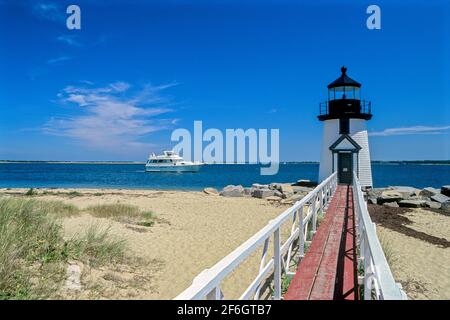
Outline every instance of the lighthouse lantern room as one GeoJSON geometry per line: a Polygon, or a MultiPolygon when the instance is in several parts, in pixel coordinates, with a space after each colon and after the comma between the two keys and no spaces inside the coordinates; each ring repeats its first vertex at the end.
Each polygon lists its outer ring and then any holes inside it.
{"type": "Polygon", "coordinates": [[[353,173],[355,171],[363,187],[372,187],[372,178],[368,138],[366,126],[366,122],[372,118],[371,107],[371,101],[361,100],[360,94],[361,84],[347,76],[347,67],[342,67],[340,77],[328,85],[328,100],[320,104],[320,108],[318,119],[323,122],[323,135],[319,175],[319,180],[322,181],[337,170],[338,176],[338,182],[348,184],[352,182],[353,173]]]}

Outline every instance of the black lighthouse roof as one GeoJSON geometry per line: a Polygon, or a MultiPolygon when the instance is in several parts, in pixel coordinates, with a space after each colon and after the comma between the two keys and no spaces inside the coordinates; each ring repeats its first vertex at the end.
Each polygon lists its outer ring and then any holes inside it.
{"type": "Polygon", "coordinates": [[[361,86],[361,84],[347,76],[346,71],[347,73],[347,69],[344,65],[343,67],[342,65],[341,70],[342,73],[340,77],[328,85],[328,89],[333,88],[347,86],[356,87],[360,88],[361,86]]]}
{"type": "Polygon", "coordinates": [[[371,107],[372,109],[371,102],[366,100],[361,100],[360,96],[361,84],[347,76],[347,69],[344,65],[341,69],[342,73],[340,77],[328,85],[328,100],[319,104],[319,120],[322,121],[334,119],[360,119],[369,120],[372,118],[371,107]]]}

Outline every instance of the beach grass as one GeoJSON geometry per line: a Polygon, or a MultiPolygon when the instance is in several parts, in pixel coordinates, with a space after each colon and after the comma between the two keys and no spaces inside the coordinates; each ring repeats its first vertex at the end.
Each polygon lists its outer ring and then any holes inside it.
{"type": "Polygon", "coordinates": [[[32,196],[37,194],[37,192],[32,188],[30,188],[25,194],[25,196],[32,196]]]}
{"type": "Polygon", "coordinates": [[[382,248],[387,261],[390,267],[391,266],[396,262],[397,257],[394,251],[392,244],[388,238],[384,235],[380,235],[379,238],[380,244],[382,248]]]}
{"type": "Polygon", "coordinates": [[[115,203],[117,204],[102,204],[88,207],[86,210],[87,212],[96,217],[107,218],[113,219],[117,221],[149,227],[154,224],[155,216],[152,211],[142,211],[136,206],[125,204],[115,203]]]}
{"type": "Polygon", "coordinates": [[[4,197],[0,199],[0,299],[40,299],[52,296],[65,276],[65,269],[68,259],[77,259],[100,264],[118,261],[123,257],[125,250],[125,241],[110,236],[109,229],[101,229],[96,226],[91,227],[83,234],[74,236],[71,240],[64,240],[61,225],[56,217],[55,211],[61,210],[72,211],[72,207],[53,202],[48,203],[31,199],[22,199],[4,197]]]}
{"type": "Polygon", "coordinates": [[[83,233],[75,235],[70,241],[70,253],[73,257],[87,262],[94,265],[100,265],[111,262],[119,262],[123,261],[126,244],[124,240],[110,235],[110,227],[103,227],[97,224],[93,224],[86,229],[83,233]]]}
{"type": "Polygon", "coordinates": [[[81,211],[79,208],[72,204],[68,204],[63,202],[64,201],[38,201],[37,203],[36,201],[36,206],[40,206],[45,210],[49,212],[49,213],[58,217],[65,216],[71,216],[79,214],[81,211]]]}

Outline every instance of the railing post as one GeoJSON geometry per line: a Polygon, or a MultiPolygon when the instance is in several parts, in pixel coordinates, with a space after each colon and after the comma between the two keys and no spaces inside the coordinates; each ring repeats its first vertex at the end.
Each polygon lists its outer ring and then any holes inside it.
{"type": "Polygon", "coordinates": [[[220,288],[220,286],[216,286],[211,292],[207,294],[206,299],[209,300],[222,300],[223,298],[223,296],[222,292],[220,288]]]}
{"type": "Polygon", "coordinates": [[[364,252],[366,256],[365,255],[364,262],[364,299],[367,300],[371,300],[372,298],[371,294],[372,292],[372,280],[373,274],[371,262],[371,258],[370,254],[366,255],[369,251],[368,242],[364,241],[364,252]]]}
{"type": "MultiPolygon", "coordinates": [[[[289,247],[285,262],[283,260],[285,272],[287,275],[289,272],[290,263],[292,251],[292,249],[294,242],[292,242],[292,243],[289,247]]],[[[293,215],[292,225],[291,230],[291,235],[294,234],[296,227],[297,211],[295,211],[293,215]]]]}
{"type": "Polygon", "coordinates": [[[304,237],[304,233],[303,214],[303,206],[298,209],[299,227],[299,253],[301,258],[305,257],[304,256],[304,248],[305,242],[304,237]]]}
{"type": "MultiPolygon", "coordinates": [[[[264,267],[267,254],[268,251],[269,241],[270,238],[267,238],[264,243],[262,255],[260,265],[259,271],[260,273],[262,269],[263,270],[264,267]]],[[[258,300],[260,295],[261,286],[258,286],[256,290],[255,291],[254,300],[258,300]]]]}
{"type": "Polygon", "coordinates": [[[316,233],[317,225],[317,212],[316,207],[317,193],[313,198],[312,204],[311,204],[313,212],[312,219],[312,234],[314,235],[316,233]]]}
{"type": "Polygon", "coordinates": [[[280,300],[281,298],[281,262],[280,241],[280,228],[275,229],[274,238],[274,295],[273,299],[276,300],[280,300]]]}
{"type": "Polygon", "coordinates": [[[323,201],[323,189],[319,190],[319,199],[320,205],[319,203],[319,208],[322,214],[324,214],[324,206],[325,208],[323,201]]]}

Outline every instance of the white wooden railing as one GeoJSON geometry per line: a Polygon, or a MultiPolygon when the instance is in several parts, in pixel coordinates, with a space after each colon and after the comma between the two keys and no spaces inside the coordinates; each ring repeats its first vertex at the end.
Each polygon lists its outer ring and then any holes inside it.
{"type": "Polygon", "coordinates": [[[407,297],[400,284],[396,283],[394,279],[378,238],[376,232],[376,228],[369,215],[367,208],[367,204],[364,198],[360,183],[355,172],[353,175],[353,193],[357,234],[357,242],[359,250],[359,263],[358,268],[363,274],[359,279],[363,285],[364,291],[364,300],[370,300],[374,299],[379,300],[405,300],[407,297]]]}
{"type": "Polygon", "coordinates": [[[240,246],[212,267],[201,272],[193,281],[192,285],[175,298],[180,300],[203,299],[209,299],[216,300],[225,298],[221,288],[222,281],[248,257],[262,246],[263,247],[259,270],[258,274],[247,288],[241,295],[239,299],[260,299],[262,285],[273,276],[273,299],[280,299],[282,294],[281,288],[282,274],[289,276],[294,275],[288,270],[296,248],[300,258],[304,256],[305,245],[316,231],[318,214],[325,214],[325,210],[337,186],[337,175],[334,173],[303,198],[270,222],[263,228],[240,246]],[[289,237],[282,243],[281,236],[281,225],[291,220],[292,224],[289,237]],[[267,261],[269,242],[273,238],[273,256],[267,261]]]}

